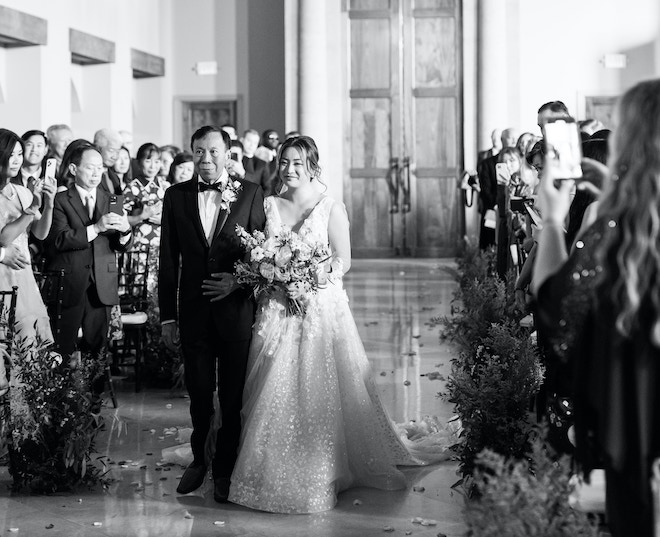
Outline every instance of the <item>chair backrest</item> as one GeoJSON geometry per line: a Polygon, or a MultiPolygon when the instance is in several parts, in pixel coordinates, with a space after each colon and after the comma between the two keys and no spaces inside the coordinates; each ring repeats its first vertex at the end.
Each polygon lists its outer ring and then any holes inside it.
{"type": "Polygon", "coordinates": [[[18,286],[13,286],[12,290],[0,290],[0,345],[6,350],[7,355],[11,355],[15,330],[15,315],[18,290],[18,286]]]}
{"type": "Polygon", "coordinates": [[[47,308],[50,317],[51,329],[56,340],[59,333],[62,314],[62,305],[64,286],[64,281],[65,269],[49,271],[34,271],[34,276],[40,291],[43,301],[47,308]]]}
{"type": "Polygon", "coordinates": [[[150,251],[148,247],[141,247],[119,254],[118,259],[119,295],[121,308],[123,313],[133,313],[146,310],[148,303],[148,291],[149,259],[150,251]]]}

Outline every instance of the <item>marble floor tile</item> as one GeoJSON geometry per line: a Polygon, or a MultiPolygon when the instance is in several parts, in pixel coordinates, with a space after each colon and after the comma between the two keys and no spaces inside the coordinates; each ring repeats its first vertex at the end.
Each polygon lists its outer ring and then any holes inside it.
{"type": "MultiPolygon", "coordinates": [[[[185,496],[178,495],[175,490],[183,471],[181,467],[162,464],[162,449],[178,445],[178,436],[189,428],[188,400],[184,393],[148,389],[136,394],[130,381],[115,379],[120,408],[104,407],[105,429],[97,441],[98,455],[106,466],[108,482],[91,490],[48,496],[33,496],[9,492],[10,477],[5,466],[0,468],[0,531],[1,535],[76,537],[205,537],[209,536],[292,537],[365,537],[386,535],[428,537],[443,535],[457,537],[466,533],[462,512],[464,500],[460,492],[450,488],[458,479],[455,462],[403,469],[409,483],[408,489],[392,492],[363,488],[351,489],[340,494],[335,510],[315,515],[280,515],[254,511],[232,504],[219,505],[213,500],[212,482],[208,479],[200,490],[185,496]],[[435,521],[434,525],[423,526],[412,521],[417,518],[435,521]]],[[[445,384],[437,375],[447,376],[450,370],[451,349],[439,338],[439,318],[449,314],[455,284],[443,268],[453,265],[450,260],[356,260],[345,282],[352,309],[386,407],[395,421],[418,420],[429,414],[446,421],[452,416],[451,405],[438,396],[445,384]]]]}

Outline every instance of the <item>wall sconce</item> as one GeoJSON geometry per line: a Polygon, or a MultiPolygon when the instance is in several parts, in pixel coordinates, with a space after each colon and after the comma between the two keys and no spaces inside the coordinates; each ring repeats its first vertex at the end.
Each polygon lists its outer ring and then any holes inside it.
{"type": "Polygon", "coordinates": [[[624,54],[606,54],[601,61],[605,68],[610,69],[623,69],[627,67],[627,56],[624,54]]]}

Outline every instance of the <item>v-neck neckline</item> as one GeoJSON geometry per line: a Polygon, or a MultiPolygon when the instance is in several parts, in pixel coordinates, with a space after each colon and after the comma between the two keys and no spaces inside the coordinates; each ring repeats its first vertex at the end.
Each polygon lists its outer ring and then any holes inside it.
{"type": "Polygon", "coordinates": [[[273,199],[273,203],[277,212],[278,218],[281,224],[289,228],[293,233],[299,233],[307,221],[309,220],[316,209],[323,201],[327,196],[322,196],[319,200],[310,210],[308,214],[293,226],[290,225],[283,222],[280,210],[275,199],[273,199]]]}

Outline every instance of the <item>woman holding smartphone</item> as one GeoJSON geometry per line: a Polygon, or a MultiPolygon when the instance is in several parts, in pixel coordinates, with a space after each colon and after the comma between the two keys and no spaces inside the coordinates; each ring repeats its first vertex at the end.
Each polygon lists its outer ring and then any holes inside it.
{"type": "Polygon", "coordinates": [[[18,286],[15,327],[18,338],[37,339],[48,342],[53,340],[49,318],[34,277],[30,261],[28,238],[30,231],[39,240],[45,239],[50,231],[56,185],[52,180],[36,180],[33,192],[21,185],[13,184],[10,180],[19,174],[23,161],[24,142],[13,132],[6,129],[0,129],[0,246],[19,250],[23,255],[26,264],[22,268],[0,264],[0,289],[9,291],[14,286],[18,286]]]}

